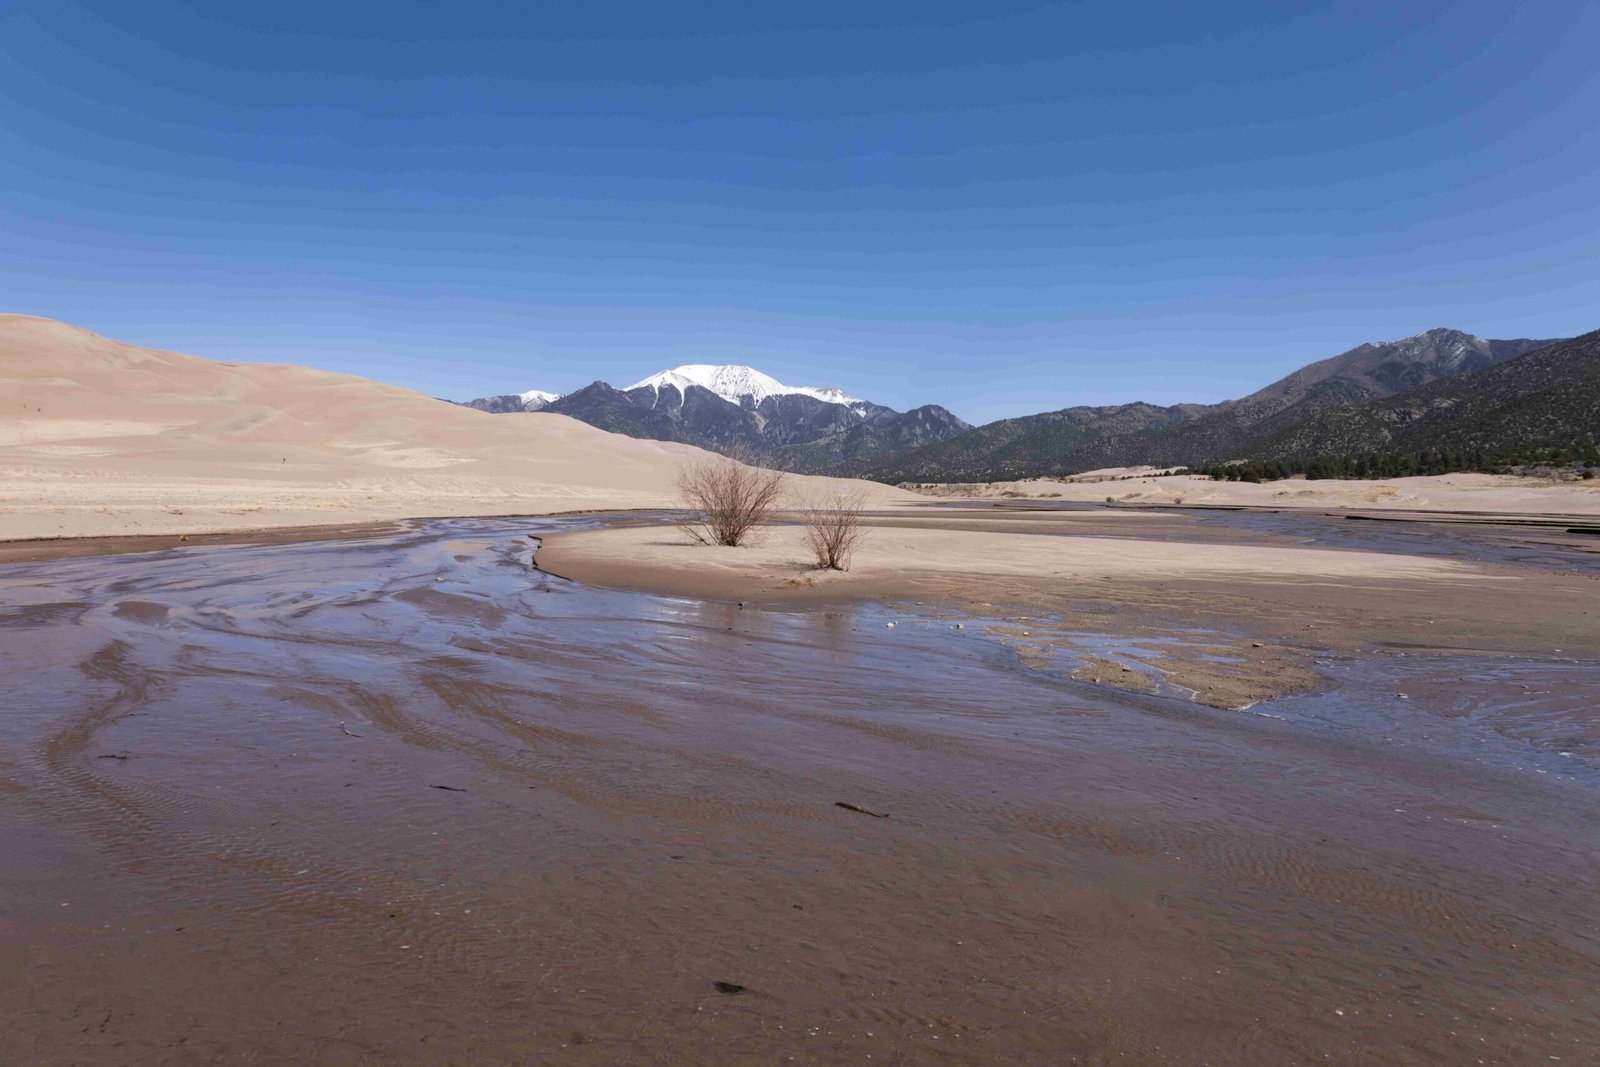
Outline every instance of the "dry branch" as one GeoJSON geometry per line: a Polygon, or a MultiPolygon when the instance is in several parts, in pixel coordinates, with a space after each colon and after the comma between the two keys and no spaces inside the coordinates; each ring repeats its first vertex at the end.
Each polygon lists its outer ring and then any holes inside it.
{"type": "Polygon", "coordinates": [[[689,536],[700,543],[733,547],[742,544],[752,529],[768,520],[778,504],[784,489],[783,472],[765,469],[746,463],[742,454],[736,452],[733,456],[712,456],[687,464],[679,473],[677,486],[686,506],[699,515],[699,521],[682,527],[689,536]]]}
{"type": "Polygon", "coordinates": [[[855,804],[850,802],[840,801],[835,801],[836,806],[850,811],[859,813],[877,818],[890,818],[889,814],[875,811],[855,804]]]}
{"type": "Polygon", "coordinates": [[[823,500],[810,502],[799,511],[808,544],[818,568],[841,571],[848,570],[851,557],[863,534],[862,522],[866,501],[864,493],[839,492],[823,500]]]}

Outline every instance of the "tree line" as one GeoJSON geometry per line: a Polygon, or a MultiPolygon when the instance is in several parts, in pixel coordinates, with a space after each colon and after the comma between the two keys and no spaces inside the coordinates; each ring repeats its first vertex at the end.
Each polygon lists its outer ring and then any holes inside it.
{"type": "Polygon", "coordinates": [[[1566,446],[1505,452],[1482,449],[1452,449],[1430,448],[1413,451],[1368,452],[1352,455],[1283,460],[1249,460],[1189,467],[1186,473],[1230,481],[1267,482],[1303,475],[1307,480],[1336,479],[1382,479],[1467,472],[1501,474],[1532,466],[1577,467],[1583,479],[1594,478],[1600,465],[1600,449],[1592,437],[1566,446]]]}

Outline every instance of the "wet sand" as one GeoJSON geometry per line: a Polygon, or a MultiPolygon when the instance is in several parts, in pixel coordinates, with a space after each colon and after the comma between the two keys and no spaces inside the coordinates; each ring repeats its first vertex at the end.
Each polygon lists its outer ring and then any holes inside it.
{"type": "Polygon", "coordinates": [[[540,554],[542,567],[584,582],[672,596],[704,596],[773,606],[887,602],[1000,622],[995,629],[1031,660],[1095,654],[1094,642],[1081,635],[1113,633],[1162,646],[1130,651],[1111,671],[1080,662],[1079,679],[1142,692],[1168,682],[1217,707],[1237,707],[1322,685],[1314,661],[1326,652],[1388,647],[1556,656],[1600,648],[1600,538],[1560,529],[1425,520],[1370,523],[1317,515],[1108,509],[1077,506],[1057,508],[985,506],[872,512],[849,573],[819,571],[807,555],[801,529],[784,525],[760,531],[751,544],[734,549],[693,544],[674,529],[625,523],[554,535],[540,554]]]}
{"type": "MultiPolygon", "coordinates": [[[[352,541],[214,547],[0,565],[0,1012],[0,1063],[390,1063],[1285,1063],[1384,1064],[1584,1062],[1600,1016],[1597,917],[1600,669],[1592,655],[1532,651],[1534,619],[1504,625],[1506,648],[1387,647],[1332,634],[1311,663],[1326,684],[1240,712],[1211,709],[1172,692],[1123,692],[1074,678],[1084,664],[1049,647],[1032,658],[1003,630],[1032,622],[907,603],[755,604],[606,590],[539,573],[529,535],[593,521],[439,520],[352,541]]],[[[1580,564],[1531,566],[1459,552],[1443,562],[1523,580],[1519,597],[1585,581],[1580,564]]],[[[1119,663],[1135,644],[1112,613],[1077,638],[1097,663],[1119,663]]],[[[1247,588],[1261,616],[1293,615],[1271,588],[1247,588]]],[[[1205,534],[1273,544],[1281,530],[1205,534]]],[[[1141,540],[1202,535],[1144,525],[1141,540]]],[[[1189,643],[1235,640],[1221,625],[1189,643]]]]}
{"type": "Polygon", "coordinates": [[[317,525],[224,532],[185,534],[181,533],[43,538],[0,541],[0,564],[165,551],[186,547],[196,548],[235,545],[289,544],[320,540],[349,540],[394,533],[406,528],[403,522],[388,521],[337,525],[317,525]]]}

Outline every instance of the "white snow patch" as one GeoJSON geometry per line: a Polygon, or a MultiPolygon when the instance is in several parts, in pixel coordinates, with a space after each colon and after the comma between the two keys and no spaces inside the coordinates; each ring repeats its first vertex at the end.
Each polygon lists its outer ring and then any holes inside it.
{"type": "Polygon", "coordinates": [[[749,397],[758,402],[770,396],[801,395],[836,404],[859,404],[864,402],[836,388],[792,387],[748,366],[732,365],[688,364],[657,373],[630,385],[625,391],[648,387],[656,389],[671,387],[684,391],[691,385],[698,385],[733,403],[739,403],[742,398],[749,397]]]}
{"type": "Polygon", "coordinates": [[[524,404],[526,410],[539,410],[561,398],[562,394],[534,389],[517,394],[524,404]]]}

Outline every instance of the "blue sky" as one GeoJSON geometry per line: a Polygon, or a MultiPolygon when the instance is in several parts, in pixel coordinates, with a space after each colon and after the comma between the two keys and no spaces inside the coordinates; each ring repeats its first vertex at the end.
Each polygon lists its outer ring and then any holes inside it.
{"type": "Polygon", "coordinates": [[[0,308],[61,318],[122,339],[220,358],[282,360],[357,373],[456,398],[535,387],[566,390],[600,377],[620,385],[677,362],[748,362],[794,384],[833,384],[897,407],[940,401],[974,422],[1079,403],[1210,401],[1243,394],[1311,359],[1443,324],[1498,337],[1564,335],[1600,328],[1600,6],[1579,0],[1510,3],[968,4],[323,3],[0,2],[0,308]]]}

